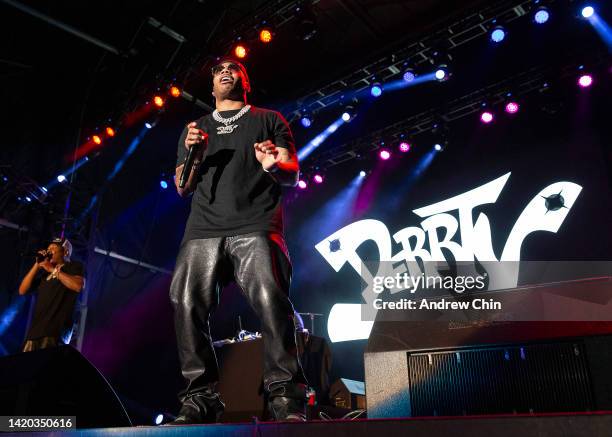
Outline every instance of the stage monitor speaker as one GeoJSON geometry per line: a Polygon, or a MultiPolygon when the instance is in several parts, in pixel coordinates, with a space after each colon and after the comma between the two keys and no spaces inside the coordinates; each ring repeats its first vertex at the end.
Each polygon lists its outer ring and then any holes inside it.
{"type": "Polygon", "coordinates": [[[12,355],[0,358],[0,411],[2,415],[39,416],[76,416],[76,428],[94,428],[131,426],[131,422],[119,399],[107,381],[93,365],[75,349],[69,346],[46,349],[12,355]]]}
{"type": "MultiPolygon", "coordinates": [[[[596,322],[485,322],[461,324],[441,321],[405,322],[377,322],[373,326],[364,358],[368,418],[411,417],[418,416],[587,411],[612,409],[612,373],[607,371],[612,359],[612,323],[606,321],[596,322]]],[[[560,283],[550,287],[550,293],[560,294],[577,301],[575,307],[577,311],[588,306],[590,297],[612,296],[612,282],[609,277],[594,280],[560,283]]],[[[598,299],[607,304],[610,299],[598,299]]],[[[537,292],[544,291],[541,285],[537,292]]]]}

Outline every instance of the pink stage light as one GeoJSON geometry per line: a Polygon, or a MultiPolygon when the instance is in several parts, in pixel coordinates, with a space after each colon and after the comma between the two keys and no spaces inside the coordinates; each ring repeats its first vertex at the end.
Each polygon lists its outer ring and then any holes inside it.
{"type": "Polygon", "coordinates": [[[410,144],[406,142],[401,142],[399,145],[399,150],[404,153],[408,152],[410,149],[410,144]]]}
{"type": "Polygon", "coordinates": [[[314,179],[315,183],[320,184],[323,182],[323,176],[319,174],[316,174],[313,179],[314,179]]]}
{"type": "Polygon", "coordinates": [[[480,117],[480,118],[483,123],[488,124],[492,122],[494,117],[492,112],[487,111],[483,111],[480,117]]]}
{"type": "Polygon", "coordinates": [[[579,77],[578,83],[582,88],[586,88],[592,85],[593,81],[593,77],[589,74],[585,74],[579,77]]]}
{"type": "Polygon", "coordinates": [[[388,150],[384,149],[380,151],[379,156],[382,160],[387,160],[391,157],[391,153],[388,150]]]}
{"type": "Polygon", "coordinates": [[[305,189],[307,188],[307,184],[306,181],[303,180],[299,180],[298,183],[298,187],[301,189],[305,189]]]}
{"type": "Polygon", "coordinates": [[[518,112],[520,108],[519,104],[517,102],[511,101],[512,102],[508,102],[505,106],[505,111],[510,114],[514,114],[518,112]]]}

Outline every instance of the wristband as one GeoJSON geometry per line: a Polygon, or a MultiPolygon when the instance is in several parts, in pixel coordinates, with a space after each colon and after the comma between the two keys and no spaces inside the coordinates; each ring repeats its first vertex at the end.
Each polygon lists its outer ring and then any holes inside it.
{"type": "Polygon", "coordinates": [[[272,169],[268,170],[262,167],[263,171],[267,173],[277,173],[279,170],[278,164],[274,166],[270,168],[272,169]]]}

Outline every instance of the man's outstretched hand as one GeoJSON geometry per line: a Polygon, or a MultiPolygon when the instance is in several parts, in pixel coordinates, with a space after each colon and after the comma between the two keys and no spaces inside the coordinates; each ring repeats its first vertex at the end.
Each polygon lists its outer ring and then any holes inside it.
{"type": "Polygon", "coordinates": [[[264,170],[269,171],[279,163],[283,159],[277,148],[269,139],[265,141],[260,143],[255,143],[254,147],[256,155],[256,159],[260,162],[264,170]]]}

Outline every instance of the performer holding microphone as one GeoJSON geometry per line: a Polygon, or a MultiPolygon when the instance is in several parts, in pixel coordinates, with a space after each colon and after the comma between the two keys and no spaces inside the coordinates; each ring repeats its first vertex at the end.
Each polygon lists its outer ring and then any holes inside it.
{"type": "Polygon", "coordinates": [[[38,294],[31,324],[22,351],[24,352],[62,345],[62,341],[67,331],[71,330],[73,325],[73,311],[78,294],[84,287],[83,265],[78,262],[70,262],[72,247],[68,240],[58,238],[53,240],[46,249],[38,252],[36,261],[19,286],[19,294],[23,295],[32,289],[38,290],[38,294]]]}
{"type": "Polygon", "coordinates": [[[218,422],[225,407],[216,390],[219,374],[209,328],[209,317],[218,302],[220,289],[231,280],[235,280],[261,320],[264,345],[264,388],[268,393],[270,410],[277,420],[304,420],[306,382],[297,354],[293,308],[289,298],[291,266],[283,234],[281,198],[281,185],[292,186],[296,184],[299,170],[294,143],[288,124],[279,113],[248,105],[246,99],[251,85],[244,65],[230,59],[224,59],[212,68],[213,95],[216,101],[216,111],[191,123],[185,128],[179,140],[176,179],[177,191],[182,197],[192,193],[191,210],[178,256],[170,290],[170,295],[175,313],[175,324],[180,362],[187,386],[180,394],[182,408],[173,424],[218,422]],[[192,169],[184,165],[190,149],[193,157],[192,169]],[[181,176],[185,169],[184,184],[181,188],[181,176]]]}

